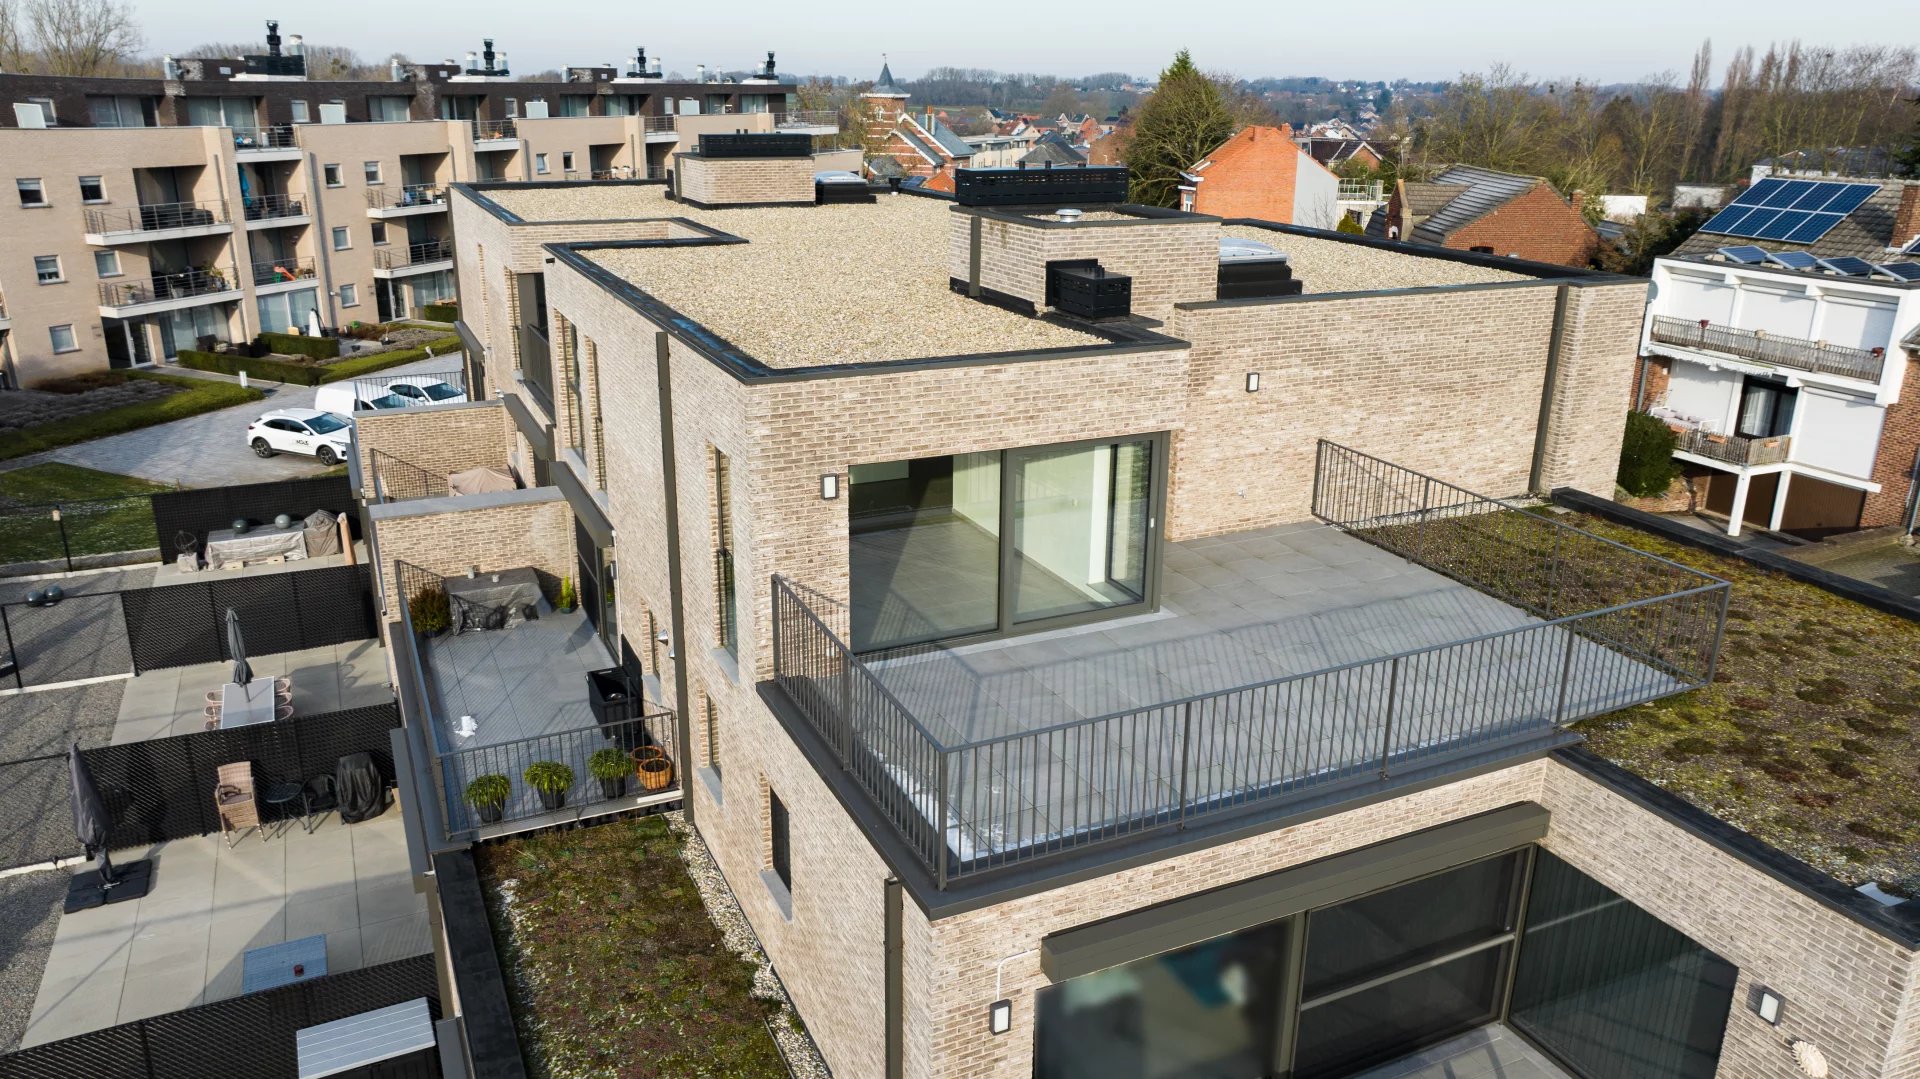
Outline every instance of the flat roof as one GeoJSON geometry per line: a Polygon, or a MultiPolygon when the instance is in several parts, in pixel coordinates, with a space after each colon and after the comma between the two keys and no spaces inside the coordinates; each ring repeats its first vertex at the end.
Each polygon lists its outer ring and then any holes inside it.
{"type": "Polygon", "coordinates": [[[657,183],[616,183],[599,183],[514,185],[508,184],[489,185],[474,191],[474,195],[489,201],[528,223],[631,220],[676,217],[697,217],[699,212],[688,206],[668,200],[666,185],[657,183]]]}
{"type": "Polygon", "coordinates": [[[1221,235],[1262,242],[1288,255],[1294,278],[1302,282],[1305,295],[1538,280],[1536,275],[1480,266],[1443,257],[1428,257],[1408,251],[1393,250],[1291,233],[1280,233],[1248,225],[1225,225],[1221,235]]]}

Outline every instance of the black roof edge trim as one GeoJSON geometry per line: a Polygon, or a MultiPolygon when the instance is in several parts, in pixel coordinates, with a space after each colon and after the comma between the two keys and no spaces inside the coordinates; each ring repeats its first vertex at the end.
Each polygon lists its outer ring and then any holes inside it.
{"type": "Polygon", "coordinates": [[[1230,218],[1223,221],[1225,225],[1252,227],[1279,233],[1333,241],[1403,254],[1531,275],[1570,284],[1613,284],[1631,282],[1646,283],[1644,278],[1549,263],[1445,248],[1399,240],[1388,240],[1297,225],[1279,223],[1251,218],[1230,218]]]}
{"type": "Polygon", "coordinates": [[[954,205],[953,213],[992,218],[1038,228],[1077,229],[1108,227],[1123,227],[1149,221],[1168,223],[1227,223],[1224,218],[1169,208],[1128,202],[1116,203],[1096,203],[1099,212],[1121,213],[1140,220],[1136,221],[1090,221],[1070,222],[1037,220],[1031,215],[1032,211],[1052,212],[1063,205],[1071,207],[1072,199],[1056,203],[1038,203],[1018,206],[998,205],[986,206],[954,205]]]}

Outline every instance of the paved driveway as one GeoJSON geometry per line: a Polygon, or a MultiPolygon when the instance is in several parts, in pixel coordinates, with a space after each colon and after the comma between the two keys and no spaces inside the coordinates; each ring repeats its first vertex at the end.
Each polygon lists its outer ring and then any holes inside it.
{"type": "MultiPolygon", "coordinates": [[[[311,407],[316,390],[310,387],[282,386],[264,401],[251,403],[58,449],[19,460],[21,465],[51,460],[158,481],[196,487],[254,483],[309,476],[325,471],[314,458],[284,454],[265,459],[256,457],[242,440],[246,424],[270,408],[311,407]]],[[[456,368],[463,364],[463,355],[457,351],[379,372],[392,375],[456,368]]]]}

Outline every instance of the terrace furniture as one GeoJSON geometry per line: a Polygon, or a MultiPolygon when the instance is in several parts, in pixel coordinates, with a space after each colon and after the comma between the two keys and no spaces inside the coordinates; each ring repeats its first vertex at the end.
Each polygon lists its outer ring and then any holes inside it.
{"type": "Polygon", "coordinates": [[[385,783],[369,753],[360,752],[341,756],[336,767],[337,806],[343,823],[352,824],[381,815],[387,807],[387,796],[385,783]]]}
{"type": "Polygon", "coordinates": [[[283,529],[269,525],[253,528],[241,534],[230,528],[210,532],[206,546],[206,560],[209,568],[236,569],[250,562],[259,562],[271,559],[302,560],[308,557],[305,526],[301,524],[283,529]]]}
{"type": "Polygon", "coordinates": [[[217,703],[206,706],[203,713],[205,720],[202,730],[209,731],[217,730],[220,726],[221,711],[217,703]]]}
{"type": "Polygon", "coordinates": [[[182,571],[195,572],[200,568],[199,543],[198,537],[193,533],[179,530],[173,539],[173,544],[177,554],[176,564],[182,571]]]}
{"type": "Polygon", "coordinates": [[[310,834],[313,829],[313,815],[317,812],[324,814],[327,810],[338,809],[337,786],[335,776],[322,774],[308,779],[303,786],[303,824],[310,834]]]}
{"type": "Polygon", "coordinates": [[[457,496],[512,491],[518,489],[518,484],[510,470],[497,467],[483,466],[449,474],[447,482],[450,495],[457,496]]]}
{"type": "Polygon", "coordinates": [[[534,569],[523,567],[489,574],[484,573],[472,578],[454,577],[446,579],[444,587],[448,597],[453,629],[456,634],[470,630],[510,628],[539,615],[543,595],[534,569]]]}
{"type": "Polygon", "coordinates": [[[260,818],[256,801],[252,761],[241,761],[218,766],[214,797],[218,817],[229,847],[233,846],[235,830],[242,832],[249,827],[259,830],[260,818]]]}
{"type": "Polygon", "coordinates": [[[300,522],[304,532],[306,557],[317,557],[341,553],[340,531],[337,517],[328,511],[316,510],[300,522]]]}
{"type": "Polygon", "coordinates": [[[278,704],[273,679],[269,677],[257,677],[244,686],[229,682],[221,688],[221,703],[224,726],[241,726],[273,722],[278,704]]]}
{"type": "Polygon", "coordinates": [[[327,973],[325,935],[313,935],[281,943],[247,950],[243,956],[243,994],[254,993],[322,976],[327,973]]]}
{"type": "Polygon", "coordinates": [[[276,705],[275,714],[275,722],[284,722],[294,717],[294,708],[289,704],[280,703],[276,705]]]}
{"type": "Polygon", "coordinates": [[[273,812],[269,814],[276,819],[286,820],[288,806],[301,798],[304,792],[304,785],[297,782],[289,782],[277,779],[270,779],[260,791],[260,797],[273,812]]]}

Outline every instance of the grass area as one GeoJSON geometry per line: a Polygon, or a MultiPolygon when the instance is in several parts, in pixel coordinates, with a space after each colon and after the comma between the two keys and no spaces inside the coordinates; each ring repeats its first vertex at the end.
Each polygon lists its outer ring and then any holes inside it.
{"type": "Polygon", "coordinates": [[[753,994],[754,965],[727,947],[681,857],[682,841],[659,815],[589,827],[520,836],[476,851],[503,965],[509,979],[522,1051],[534,1075],[548,1079],[581,1076],[634,1079],[669,1076],[786,1079],[787,1070],[765,1024],[780,1005],[753,994]]]}
{"type": "Polygon", "coordinates": [[[59,503],[71,553],[81,555],[144,549],[156,543],[149,493],[173,489],[168,485],[55,461],[0,473],[0,564],[60,558],[63,554],[59,524],[53,521],[47,507],[59,503]]]}
{"type": "Polygon", "coordinates": [[[0,433],[0,459],[6,459],[108,436],[263,399],[264,392],[226,382],[134,371],[124,373],[125,377],[152,380],[176,386],[182,391],[157,399],[134,403],[60,421],[0,433]]]}
{"type": "Polygon", "coordinates": [[[1575,515],[1564,518],[1582,528],[1727,579],[1733,586],[1723,647],[1714,684],[1699,691],[1599,717],[1579,725],[1591,749],[1851,886],[1871,880],[1920,894],[1920,667],[1920,625],[1873,610],[1778,573],[1694,549],[1597,518],[1575,515]]]}

